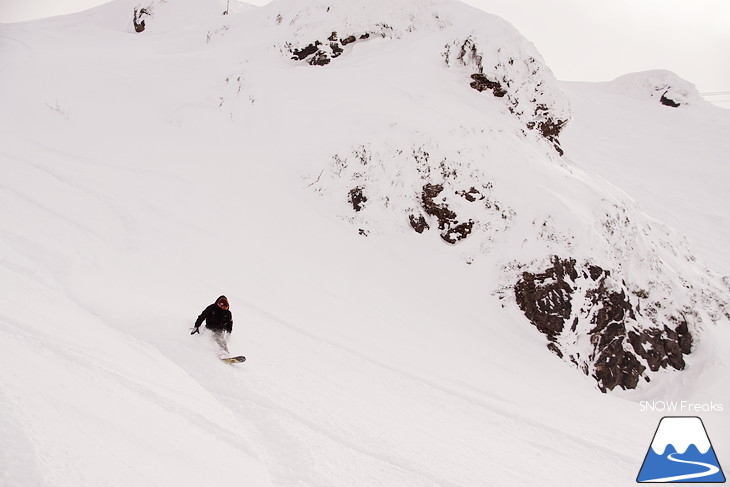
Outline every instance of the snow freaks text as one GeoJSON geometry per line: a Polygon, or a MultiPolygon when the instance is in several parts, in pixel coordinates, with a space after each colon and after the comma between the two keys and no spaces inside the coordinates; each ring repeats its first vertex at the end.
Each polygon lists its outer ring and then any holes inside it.
{"type": "Polygon", "coordinates": [[[704,403],[698,403],[687,401],[659,401],[642,401],[639,403],[641,412],[646,412],[693,413],[698,413],[702,412],[706,413],[715,412],[719,413],[724,411],[724,404],[714,402],[704,403]]]}

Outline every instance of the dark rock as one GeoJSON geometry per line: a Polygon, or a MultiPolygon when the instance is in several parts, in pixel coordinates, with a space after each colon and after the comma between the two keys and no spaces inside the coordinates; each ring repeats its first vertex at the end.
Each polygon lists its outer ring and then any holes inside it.
{"type": "MultiPolygon", "coordinates": [[[[634,311],[629,299],[624,291],[618,292],[606,290],[605,277],[599,281],[598,288],[586,291],[586,297],[591,300],[593,314],[591,322],[594,326],[589,332],[591,341],[594,346],[593,358],[595,367],[594,377],[597,381],[600,389],[605,392],[619,386],[623,389],[632,389],[636,387],[646,367],[642,365],[635,355],[624,348],[624,342],[627,338],[626,321],[635,319],[634,311]]],[[[593,268],[592,275],[600,272],[602,276],[605,272],[599,268],[593,268]]]]}
{"type": "Polygon", "coordinates": [[[688,323],[684,318],[674,331],[677,333],[677,339],[679,344],[680,350],[683,354],[690,354],[692,350],[692,346],[693,340],[688,328],[688,323]]]}
{"type": "Polygon", "coordinates": [[[443,230],[450,226],[451,222],[455,220],[457,215],[444,204],[439,204],[433,201],[443,190],[443,186],[439,184],[435,185],[429,183],[423,186],[422,201],[423,207],[426,213],[437,218],[438,220],[438,226],[440,230],[443,230]]]}
{"type": "MultiPolygon", "coordinates": [[[[330,63],[331,59],[328,53],[319,48],[323,44],[318,40],[301,49],[292,49],[292,59],[299,61],[303,61],[306,60],[311,65],[323,66],[330,63]]],[[[332,56],[337,57],[343,51],[335,41],[329,44],[333,51],[332,56]]],[[[336,36],[336,31],[332,33],[336,36]]]]}
{"type": "MultiPolygon", "coordinates": [[[[437,218],[441,238],[448,243],[455,244],[471,235],[475,222],[472,220],[460,223],[457,219],[457,214],[444,202],[438,203],[434,200],[444,191],[443,185],[428,183],[422,187],[421,204],[424,214],[437,218]]],[[[416,232],[420,233],[430,228],[423,215],[417,218],[413,215],[409,215],[410,225],[416,232]]],[[[463,193],[473,196],[472,192],[456,192],[457,195],[463,193]]]]}
{"type": "Polygon", "coordinates": [[[507,93],[507,91],[503,89],[499,82],[489,80],[486,76],[480,73],[470,75],[473,80],[470,84],[472,88],[480,92],[487,90],[492,90],[494,97],[504,97],[507,93]]]}
{"type": "Polygon", "coordinates": [[[515,297],[518,305],[530,322],[551,340],[555,340],[558,335],[563,331],[565,323],[572,313],[571,296],[573,289],[570,284],[566,282],[565,275],[576,275],[574,259],[561,260],[556,256],[553,261],[553,267],[540,274],[523,273],[522,279],[515,286],[515,297]]]}
{"type": "MultiPolygon", "coordinates": [[[[493,69],[485,69],[484,60],[473,38],[469,36],[463,41],[456,54],[456,59],[464,66],[471,66],[475,73],[471,75],[470,87],[480,92],[490,90],[495,97],[506,97],[507,109],[525,124],[529,130],[537,130],[545,139],[549,141],[560,156],[564,155],[558,137],[567,122],[555,116],[548,104],[538,101],[546,99],[542,81],[538,82],[531,93],[525,93],[520,90],[513,90],[514,79],[510,79],[514,70],[506,65],[515,65],[515,58],[510,58],[505,65],[500,61],[493,69]]],[[[532,56],[522,60],[530,71],[531,76],[538,77],[541,69],[540,63],[532,56]]],[[[447,65],[453,65],[454,45],[447,45],[446,50],[443,54],[447,65]]]]}
{"type": "Polygon", "coordinates": [[[331,48],[333,53],[333,58],[337,57],[343,53],[344,51],[337,42],[332,42],[330,45],[331,48]]]}
{"type": "Polygon", "coordinates": [[[649,381],[645,373],[647,366],[653,372],[669,367],[682,371],[685,367],[684,355],[691,352],[692,340],[687,321],[683,318],[672,318],[677,327],[673,329],[665,325],[663,329],[655,326],[643,329],[637,329],[637,312],[632,304],[624,282],[607,284],[611,272],[594,265],[586,265],[579,273],[574,259],[561,259],[555,256],[552,261],[553,266],[541,273],[524,272],[514,287],[516,302],[530,322],[549,339],[548,348],[561,357],[565,354],[559,339],[569,319],[573,317],[570,329],[574,334],[582,321],[586,330],[590,324],[588,334],[592,348],[590,355],[581,365],[572,354],[570,359],[587,374],[593,364],[593,376],[601,391],[606,392],[615,388],[630,389],[636,388],[642,376],[649,381]],[[574,314],[572,304],[574,298],[589,305],[574,314]],[[576,294],[578,289],[585,289],[582,296],[576,294]]]}
{"type": "MultiPolygon", "coordinates": [[[[634,389],[638,384],[639,380],[645,369],[634,355],[624,350],[623,345],[623,337],[617,335],[611,340],[595,359],[594,377],[596,380],[601,391],[606,392],[619,386],[623,389],[634,389]]],[[[618,327],[614,326],[608,330],[616,333],[618,327]]]]}
{"type": "Polygon", "coordinates": [[[319,52],[318,46],[322,44],[317,40],[315,43],[307,45],[304,49],[296,49],[292,51],[293,57],[291,58],[300,61],[306,59],[307,57],[319,52]]]}
{"type": "Polygon", "coordinates": [[[684,370],[686,365],[683,355],[691,353],[692,338],[689,333],[686,321],[682,321],[674,331],[665,325],[663,329],[653,328],[636,333],[632,331],[628,333],[629,341],[637,355],[645,359],[651,371],[655,371],[670,366],[678,370],[684,370]]]}
{"type": "Polygon", "coordinates": [[[666,364],[677,370],[684,370],[686,366],[679,344],[676,338],[676,333],[672,333],[673,337],[669,333],[662,343],[664,347],[666,359],[666,364]]]}
{"type": "Polygon", "coordinates": [[[328,64],[332,61],[327,54],[319,50],[316,54],[309,59],[309,65],[324,66],[328,64]]]}
{"type": "Polygon", "coordinates": [[[545,104],[539,104],[535,107],[534,114],[538,118],[543,118],[545,119],[538,122],[531,122],[527,124],[529,129],[537,129],[545,139],[551,142],[558,153],[562,156],[564,153],[562,149],[558,138],[562,130],[566,124],[568,120],[558,120],[550,116],[549,109],[545,104]]]}
{"type": "Polygon", "coordinates": [[[597,289],[587,291],[586,296],[590,298],[594,306],[600,305],[591,322],[596,326],[589,333],[594,334],[602,332],[607,326],[613,323],[623,323],[628,319],[635,319],[634,311],[630,302],[623,290],[619,293],[606,291],[605,286],[605,281],[601,281],[597,289]]]}
{"type": "MultiPolygon", "coordinates": [[[[473,39],[469,36],[462,45],[457,58],[465,66],[469,64],[469,60],[473,61],[477,68],[479,73],[483,73],[483,58],[479,54],[477,46],[473,39]]],[[[448,57],[447,62],[448,64],[448,57]]]]}
{"type": "Polygon", "coordinates": [[[548,344],[547,348],[557,355],[559,356],[557,357],[563,358],[563,354],[561,350],[552,342],[548,344]]]}
{"type": "Polygon", "coordinates": [[[576,317],[573,322],[571,326],[571,331],[574,332],[577,330],[577,327],[579,323],[579,319],[580,318],[576,317]]]}
{"type": "Polygon", "coordinates": [[[422,234],[426,230],[431,229],[427,222],[424,216],[420,215],[416,218],[412,213],[409,217],[410,225],[417,233],[422,234]]]}
{"type": "Polygon", "coordinates": [[[544,138],[552,143],[557,152],[562,156],[564,152],[561,147],[558,137],[567,121],[563,120],[555,120],[549,117],[547,120],[537,124],[538,129],[544,138]]]}
{"type": "Polygon", "coordinates": [[[458,224],[449,228],[448,230],[441,233],[441,238],[450,244],[454,244],[461,240],[467,238],[471,233],[474,225],[474,221],[470,220],[467,222],[458,224]]]}
{"type": "MultiPolygon", "coordinates": [[[[432,199],[438,196],[443,190],[443,186],[439,184],[434,185],[429,183],[423,186],[423,194],[424,198],[432,199]]],[[[428,154],[425,156],[428,157],[428,154]]]]}
{"type": "Polygon", "coordinates": [[[363,188],[358,186],[349,191],[348,197],[348,201],[352,204],[354,210],[358,212],[362,210],[367,202],[367,198],[363,192],[363,188]]]}
{"type": "Polygon", "coordinates": [[[556,120],[549,118],[545,121],[539,123],[537,127],[541,134],[547,139],[551,141],[556,141],[561,131],[564,127],[567,121],[563,120],[556,120]]]}
{"type": "Polygon", "coordinates": [[[603,269],[597,266],[591,265],[588,266],[588,271],[592,280],[595,281],[602,275],[603,275],[603,269]]]}
{"type": "MultiPolygon", "coordinates": [[[[322,48],[322,43],[318,40],[300,49],[291,49],[292,59],[299,61],[306,61],[311,65],[323,66],[329,64],[331,60],[338,57],[345,52],[343,47],[349,44],[356,42],[357,38],[353,35],[349,35],[343,39],[339,39],[338,31],[333,31],[327,39],[329,42],[329,48],[322,48]]],[[[364,33],[358,39],[366,39],[370,37],[370,33],[364,33]]]]}
{"type": "Polygon", "coordinates": [[[133,17],[133,22],[135,30],[138,34],[145,30],[145,20],[141,17],[149,15],[149,11],[145,8],[138,9],[135,7],[133,17]]]}
{"type": "Polygon", "coordinates": [[[467,191],[461,191],[456,193],[466,199],[467,201],[472,202],[485,199],[485,198],[476,188],[472,187],[467,191]]]}
{"type": "Polygon", "coordinates": [[[661,97],[660,101],[663,105],[675,108],[679,107],[681,104],[674,101],[667,97],[665,92],[661,97]]]}

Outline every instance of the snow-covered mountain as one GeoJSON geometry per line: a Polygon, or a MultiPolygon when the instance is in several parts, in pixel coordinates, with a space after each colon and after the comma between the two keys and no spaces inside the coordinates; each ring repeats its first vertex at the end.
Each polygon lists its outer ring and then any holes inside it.
{"type": "MultiPolygon", "coordinates": [[[[2,420],[4,478],[12,485],[209,485],[242,480],[254,485],[619,485],[632,483],[656,422],[637,405],[642,400],[726,401],[730,282],[724,249],[728,200],[724,195],[730,114],[702,101],[691,84],[665,71],[632,74],[606,84],[559,83],[534,46],[506,21],[454,1],[275,0],[263,7],[213,0],[117,0],[87,12],[34,22],[0,25],[2,166],[2,303],[0,307],[2,420]],[[188,328],[203,308],[222,293],[230,298],[235,324],[231,347],[250,359],[236,368],[218,362],[206,337],[190,336],[188,328]]],[[[707,427],[728,428],[726,416],[704,417],[707,427]]],[[[730,445],[719,438],[718,455],[730,445]]]]}
{"type": "Polygon", "coordinates": [[[690,445],[695,445],[701,453],[705,453],[710,449],[711,445],[703,426],[701,422],[698,418],[670,418],[663,419],[660,425],[651,444],[651,448],[658,454],[663,454],[667,446],[671,444],[681,453],[685,452],[690,445]]]}

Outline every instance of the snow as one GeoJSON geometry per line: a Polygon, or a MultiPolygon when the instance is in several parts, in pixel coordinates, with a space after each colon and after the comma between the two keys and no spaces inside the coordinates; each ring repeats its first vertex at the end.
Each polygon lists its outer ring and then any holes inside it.
{"type": "Polygon", "coordinates": [[[653,217],[677,229],[690,239],[699,256],[714,270],[724,275],[730,274],[730,265],[724,247],[729,238],[727,219],[730,203],[724,193],[730,179],[726,155],[730,149],[730,116],[728,111],[700,101],[673,111],[663,106],[647,92],[641,99],[636,98],[636,86],[645,86],[657,76],[655,72],[633,74],[609,83],[563,83],[570,94],[575,112],[574,120],[565,130],[563,144],[575,160],[588,170],[603,177],[628,193],[653,217]],[[629,80],[634,84],[622,90],[629,80]]]}
{"type": "Polygon", "coordinates": [[[671,72],[666,70],[655,70],[645,72],[633,73],[622,76],[607,84],[607,91],[626,96],[630,96],[640,99],[649,99],[660,100],[665,97],[678,104],[685,105],[695,105],[705,103],[694,85],[671,72]]]}
{"type": "MultiPolygon", "coordinates": [[[[506,22],[455,2],[374,2],[364,10],[353,3],[275,1],[263,8],[241,7],[226,16],[217,13],[226,2],[156,1],[144,33],[135,34],[131,11],[141,3],[119,0],[86,12],[37,22],[1,25],[0,130],[0,206],[0,368],[0,482],[4,485],[282,485],[627,485],[633,482],[661,414],[640,412],[640,400],[730,401],[726,386],[729,330],[721,309],[724,292],[727,198],[725,194],[728,112],[701,103],[670,109],[651,99],[642,101],[597,84],[559,84],[534,47],[506,22]],[[510,262],[540,264],[557,252],[607,265],[624,264],[626,278],[647,285],[655,279],[670,289],[661,302],[702,303],[697,320],[698,343],[685,372],[662,371],[637,390],[600,394],[593,380],[554,356],[503,288],[517,270],[510,262]],[[469,68],[445,63],[444,51],[471,36],[489,61],[508,63],[510,55],[533,57],[540,79],[531,79],[523,67],[497,72],[515,79],[515,100],[540,85],[553,114],[573,119],[562,136],[563,158],[505,101],[469,88],[469,68]],[[418,169],[444,175],[450,205],[460,217],[477,221],[472,237],[451,247],[433,230],[418,236],[409,226],[406,211],[415,208],[423,182],[418,169]],[[220,362],[208,333],[191,336],[188,330],[201,310],[222,293],[229,297],[235,324],[229,349],[249,359],[239,366],[220,362]],[[372,24],[387,24],[389,34],[356,41],[325,67],[293,61],[285,43],[324,41],[332,33],[378,31],[372,24]],[[355,213],[346,198],[355,182],[371,189],[364,211],[355,213]],[[451,195],[484,182],[478,189],[492,204],[490,209],[451,195]],[[601,219],[608,211],[615,223],[628,214],[635,223],[608,236],[601,219]],[[636,255],[656,257],[657,274],[636,255]],[[667,191],[680,183],[685,189],[681,196],[667,191]]],[[[703,416],[719,458],[729,450],[727,413],[703,416]]]]}

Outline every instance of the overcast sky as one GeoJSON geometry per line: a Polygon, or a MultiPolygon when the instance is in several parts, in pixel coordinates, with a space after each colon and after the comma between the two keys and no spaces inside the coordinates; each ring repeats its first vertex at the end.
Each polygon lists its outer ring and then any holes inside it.
{"type": "MultiPolygon", "coordinates": [[[[730,109],[730,0],[465,0],[470,4],[508,20],[536,45],[557,77],[562,80],[607,81],[627,73],[652,69],[668,69],[695,84],[701,93],[728,92],[720,95],[707,95],[708,99],[730,109]]],[[[79,11],[104,3],[109,0],[0,0],[0,22],[10,22],[79,11]]],[[[269,0],[250,0],[255,5],[266,4],[269,0]]]]}

